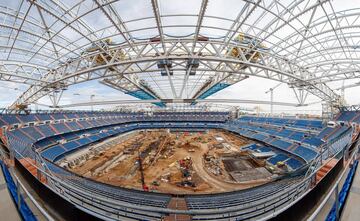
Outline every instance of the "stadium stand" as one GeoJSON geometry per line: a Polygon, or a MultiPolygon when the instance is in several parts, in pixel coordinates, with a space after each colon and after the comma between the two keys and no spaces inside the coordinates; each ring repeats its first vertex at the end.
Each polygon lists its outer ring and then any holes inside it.
{"type": "Polygon", "coordinates": [[[216,208],[217,209],[230,207],[240,205],[246,205],[246,204],[260,199],[264,199],[268,196],[277,194],[287,187],[288,187],[297,182],[302,177],[298,177],[286,180],[282,180],[273,182],[253,188],[241,191],[237,191],[229,193],[222,194],[194,195],[190,195],[186,197],[186,200],[190,209],[201,209],[203,210],[208,209],[212,209],[216,208]]]}
{"type": "Polygon", "coordinates": [[[322,129],[323,125],[322,121],[318,120],[314,120],[296,119],[276,118],[256,117],[248,116],[246,116],[241,118],[238,120],[245,122],[257,122],[267,124],[285,126],[298,128],[315,129],[322,129]]]}
{"type": "Polygon", "coordinates": [[[356,122],[356,121],[355,117],[356,119],[359,115],[358,116],[358,112],[350,111],[342,111],[344,112],[340,112],[336,118],[335,117],[336,121],[355,122],[356,122]]]}
{"type": "Polygon", "coordinates": [[[303,166],[304,164],[300,162],[300,161],[293,158],[291,158],[285,162],[288,166],[289,166],[294,170],[295,170],[303,166]]]}
{"type": "MultiPolygon", "coordinates": [[[[0,115],[0,127],[6,126],[5,134],[10,145],[26,157],[33,158],[35,148],[40,152],[42,157],[48,160],[45,165],[55,174],[59,174],[66,183],[81,190],[121,202],[157,208],[166,208],[172,196],[164,194],[146,193],[140,191],[119,188],[78,177],[52,163],[70,153],[107,138],[136,129],[157,128],[219,128],[231,131],[260,142],[251,144],[244,148],[256,152],[274,152],[275,155],[267,160],[268,164],[276,165],[280,160],[294,170],[301,168],[314,159],[319,153],[317,147],[347,131],[349,127],[345,125],[332,128],[326,127],[320,132],[322,125],[318,120],[314,122],[310,120],[243,117],[233,120],[229,120],[229,113],[170,113],[166,112],[149,115],[142,113],[98,112],[100,113],[78,112],[76,113],[37,114],[27,116],[0,115]],[[15,128],[14,124],[22,124],[15,128]],[[312,130],[308,133],[304,130],[312,130]],[[29,121],[34,121],[31,125],[29,121]]],[[[225,194],[197,195],[190,195],[185,197],[188,209],[202,210],[228,208],[234,207],[239,208],[237,213],[232,215],[256,216],[255,212],[250,212],[245,208],[241,211],[241,206],[257,201],[267,199],[271,196],[281,195],[281,191],[297,183],[300,178],[295,178],[277,181],[244,191],[237,191],[225,194]]],[[[138,210],[126,211],[119,208],[124,217],[129,216],[144,220],[161,219],[162,214],[155,212],[149,212],[145,214],[138,210]]],[[[220,216],[202,215],[193,215],[192,220],[217,220],[220,216]]],[[[278,204],[286,202],[281,198],[272,198],[272,202],[278,204]]],[[[68,191],[69,196],[76,197],[78,193],[68,191]]]]}

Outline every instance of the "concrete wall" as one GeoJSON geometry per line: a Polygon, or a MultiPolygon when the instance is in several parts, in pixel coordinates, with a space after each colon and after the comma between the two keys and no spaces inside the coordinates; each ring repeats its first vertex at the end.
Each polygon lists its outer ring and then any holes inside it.
{"type": "Polygon", "coordinates": [[[101,220],[80,210],[56,194],[51,190],[37,180],[33,175],[29,173],[27,169],[23,167],[21,163],[17,159],[15,163],[16,168],[22,175],[26,181],[31,187],[41,198],[46,203],[46,207],[50,207],[55,214],[50,213],[54,218],[69,221],[78,221],[82,220],[91,221],[96,221],[101,220]]]}

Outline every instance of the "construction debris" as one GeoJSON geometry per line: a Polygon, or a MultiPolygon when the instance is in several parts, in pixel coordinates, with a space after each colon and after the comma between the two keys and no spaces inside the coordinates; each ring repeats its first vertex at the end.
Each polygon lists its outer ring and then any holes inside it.
{"type": "MultiPolygon", "coordinates": [[[[120,136],[106,140],[89,148],[83,152],[76,152],[76,157],[68,157],[67,161],[62,161],[63,166],[78,174],[103,182],[117,186],[132,188],[142,189],[146,191],[155,191],[180,194],[187,193],[210,193],[222,191],[230,191],[243,188],[240,184],[236,184],[236,179],[240,179],[240,175],[239,171],[229,171],[224,164],[224,159],[227,158],[243,156],[249,156],[249,152],[241,151],[239,147],[251,143],[246,139],[230,133],[218,130],[212,130],[204,132],[191,132],[164,130],[144,130],[142,131],[137,131],[125,136],[120,136]],[[213,178],[217,182],[212,182],[213,178]]],[[[259,167],[257,163],[250,164],[255,168],[259,167]]],[[[262,170],[253,171],[256,177],[256,173],[262,173],[262,170]]],[[[234,161],[234,165],[238,164],[234,161]]]]}

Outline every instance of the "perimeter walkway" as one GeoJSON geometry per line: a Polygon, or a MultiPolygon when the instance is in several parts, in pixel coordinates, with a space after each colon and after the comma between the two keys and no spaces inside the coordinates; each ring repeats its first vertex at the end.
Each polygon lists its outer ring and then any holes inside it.
{"type": "Polygon", "coordinates": [[[0,168],[0,213],[1,215],[0,220],[13,221],[21,221],[18,211],[15,204],[14,203],[8,190],[6,182],[1,167],[0,168]]]}
{"type": "Polygon", "coordinates": [[[358,164],[357,168],[348,197],[347,198],[346,202],[341,218],[342,221],[358,221],[360,216],[360,168],[359,164],[358,164]]]}

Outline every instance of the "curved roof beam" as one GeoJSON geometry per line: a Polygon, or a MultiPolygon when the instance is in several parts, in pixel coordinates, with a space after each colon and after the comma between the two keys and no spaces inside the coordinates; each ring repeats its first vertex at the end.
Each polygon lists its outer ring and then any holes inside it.
{"type": "MultiPolygon", "coordinates": [[[[46,31],[42,25],[42,22],[33,18],[29,15],[25,18],[22,12],[14,11],[8,8],[4,8],[5,10],[6,11],[0,10],[0,14],[2,14],[5,16],[11,17],[15,19],[20,19],[21,21],[25,21],[29,24],[35,27],[37,27],[45,32],[46,31]]],[[[42,39],[44,40],[45,38],[37,32],[35,32],[31,29],[29,30],[28,31],[26,27],[26,33],[30,34],[38,38],[38,39],[42,39]]],[[[56,37],[58,37],[69,44],[70,45],[75,45],[76,47],[76,42],[73,42],[62,34],[60,34],[56,37]]],[[[10,28],[16,31],[19,29],[14,26],[15,25],[10,25],[0,24],[4,27],[11,29],[10,28]]],[[[58,42],[56,47],[60,47],[64,49],[68,49],[70,47],[64,47],[63,45],[63,41],[62,43],[58,42]]],[[[51,33],[55,33],[54,32],[49,26],[49,30],[51,33]]],[[[57,42],[53,40],[53,42],[55,42],[56,43],[57,42]]]]}
{"type": "MultiPolygon", "coordinates": [[[[67,86],[85,81],[123,74],[133,74],[145,72],[158,72],[156,65],[157,60],[172,59],[174,62],[174,71],[185,71],[186,69],[181,62],[192,58],[199,59],[201,63],[198,71],[206,71],[236,73],[243,73],[247,75],[254,76],[263,77],[291,84],[296,87],[305,86],[305,89],[311,90],[315,94],[325,100],[336,100],[337,96],[331,89],[319,82],[308,82],[307,79],[311,76],[304,69],[276,55],[266,52],[261,52],[261,62],[250,62],[244,55],[238,59],[230,57],[224,57],[217,49],[223,47],[223,42],[209,41],[202,44],[201,56],[195,56],[183,52],[188,51],[187,45],[192,44],[192,40],[166,40],[168,55],[153,56],[157,54],[156,48],[162,44],[159,42],[150,42],[137,43],[136,46],[140,48],[144,46],[148,48],[148,51],[143,50],[140,54],[136,54],[121,61],[113,61],[115,60],[106,61],[106,64],[100,64],[93,63],[93,59],[97,56],[101,56],[102,52],[93,53],[83,56],[52,71],[54,79],[50,84],[62,83],[67,86]],[[110,67],[116,66],[119,72],[115,73],[106,70],[110,67]],[[136,68],[138,65],[149,67],[145,69],[136,68]],[[244,71],[240,68],[244,65],[249,68],[244,71]],[[256,70],[264,70],[262,73],[256,70]],[[182,54],[178,53],[182,50],[182,54]]],[[[30,103],[37,100],[46,94],[39,93],[49,86],[45,84],[37,85],[27,91],[15,102],[18,103],[30,103]]],[[[124,45],[119,48],[119,50],[127,50],[124,45]]],[[[230,47],[240,46],[231,44],[230,47]]],[[[250,48],[244,48],[245,51],[250,48]]],[[[116,48],[110,49],[115,50],[116,48]]]]}
{"type": "MultiPolygon", "coordinates": [[[[134,78],[147,81],[162,94],[169,94],[169,83],[160,74],[156,64],[161,59],[173,58],[174,68],[167,71],[172,90],[181,95],[186,85],[186,97],[189,91],[195,92],[211,78],[223,72],[274,79],[299,88],[304,88],[326,100],[336,100],[337,96],[325,83],[341,79],[357,77],[359,54],[355,54],[357,42],[355,35],[350,33],[352,29],[359,28],[355,21],[360,17],[360,10],[351,10],[335,13],[329,0],[298,0],[287,3],[280,1],[245,0],[241,3],[243,11],[235,11],[232,18],[217,16],[207,12],[207,8],[212,6],[207,0],[203,0],[197,14],[193,10],[190,14],[182,13],[160,12],[158,0],[149,0],[146,7],[148,15],[129,16],[120,12],[122,1],[116,0],[102,0],[82,1],[66,4],[58,0],[43,0],[31,1],[23,7],[19,0],[20,7],[18,11],[7,9],[0,10],[1,14],[11,14],[8,23],[17,20],[16,28],[11,27],[6,31],[15,33],[8,38],[9,45],[0,47],[14,55],[13,61],[23,56],[29,63],[49,66],[48,74],[42,73],[41,81],[36,83],[21,99],[25,101],[35,100],[46,94],[44,89],[57,84],[66,86],[93,79],[100,79],[112,76],[133,75],[134,78]],[[234,47],[240,47],[233,39],[239,33],[245,33],[257,43],[251,47],[243,46],[242,58],[237,60],[227,56],[225,52],[234,47]],[[97,54],[90,55],[82,53],[91,45],[97,45],[107,38],[121,39],[118,45],[111,45],[109,49],[103,49],[97,54]],[[108,56],[119,48],[124,49],[124,56],[121,60],[112,58],[104,63],[94,65],[94,57],[108,56]],[[185,59],[200,58],[200,66],[195,76],[189,76],[185,59]],[[90,23],[88,17],[96,14],[106,18],[103,26],[90,23]],[[265,51],[258,51],[261,55],[255,63],[253,60],[256,53],[251,53],[261,43],[266,43],[265,51]],[[195,21],[188,24],[172,24],[166,20],[181,19],[195,21]],[[198,41],[198,35],[208,32],[209,42],[198,41]],[[186,30],[182,36],[172,36],[170,31],[179,29],[186,30]],[[157,43],[148,42],[159,33],[161,41],[157,43]],[[29,11],[28,4],[34,12],[38,11],[37,19],[29,11]],[[68,38],[64,38],[68,31],[76,34],[68,38]],[[174,77],[170,77],[170,71],[174,71],[174,77]],[[30,30],[33,26],[40,30],[30,30]],[[213,18],[216,22],[207,22],[213,18]],[[287,32],[281,32],[284,27],[287,32]],[[142,37],[139,33],[146,33],[142,37]],[[21,34],[24,38],[17,38],[21,34]]],[[[30,76],[27,70],[17,73],[17,77],[30,76]]],[[[6,23],[0,25],[12,26],[6,23]]],[[[40,79],[35,74],[34,79],[40,79]]]]}
{"type": "MultiPolygon", "coordinates": [[[[334,31],[331,29],[323,30],[323,27],[329,22],[333,22],[331,21],[336,20],[336,16],[332,17],[329,17],[329,20],[323,20],[319,22],[314,21],[309,27],[310,30],[314,29],[315,30],[319,30],[313,34],[308,36],[307,38],[310,39],[328,33],[329,33],[334,31]]],[[[293,32],[293,33],[277,42],[278,43],[274,45],[280,45],[285,44],[288,46],[292,46],[298,44],[302,40],[295,41],[291,41],[292,38],[296,38],[298,36],[297,32],[293,32]],[[291,44],[288,43],[291,42],[291,44]]],[[[360,15],[360,10],[355,13],[348,14],[344,14],[339,16],[337,16],[337,19],[347,19],[351,17],[356,17],[355,21],[359,19],[360,15]]],[[[360,28],[358,27],[360,26],[355,23],[351,24],[338,26],[337,29],[345,29],[360,28]]],[[[278,52],[282,52],[286,47],[279,47],[280,51],[276,51],[278,52]]],[[[299,30],[301,33],[305,30],[304,28],[299,30]]],[[[325,19],[327,17],[322,17],[317,20],[325,19]]],[[[348,10],[353,12],[355,10],[348,10]]]]}
{"type": "Polygon", "coordinates": [[[31,85],[37,82],[40,83],[49,83],[46,81],[39,79],[49,71],[46,67],[42,67],[37,65],[31,65],[31,64],[14,61],[10,61],[6,60],[4,61],[0,60],[0,81],[11,81],[17,83],[27,84],[31,85]]]}

